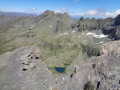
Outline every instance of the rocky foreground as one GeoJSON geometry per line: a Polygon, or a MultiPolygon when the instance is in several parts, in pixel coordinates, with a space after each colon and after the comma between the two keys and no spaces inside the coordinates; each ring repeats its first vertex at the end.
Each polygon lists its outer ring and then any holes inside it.
{"type": "Polygon", "coordinates": [[[120,41],[115,41],[109,43],[101,49],[100,56],[96,57],[93,57],[86,61],[76,66],[75,70],[70,74],[54,74],[50,71],[48,69],[45,63],[44,62],[44,58],[39,49],[35,47],[27,47],[18,49],[12,52],[8,52],[0,56],[0,90],[114,90],[119,90],[120,88],[120,41]]]}

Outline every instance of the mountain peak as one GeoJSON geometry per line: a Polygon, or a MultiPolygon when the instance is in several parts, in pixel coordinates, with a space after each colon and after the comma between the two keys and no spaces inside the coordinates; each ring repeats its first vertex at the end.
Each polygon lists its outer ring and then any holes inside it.
{"type": "Polygon", "coordinates": [[[66,13],[63,13],[62,17],[65,18],[71,18],[68,13],[64,12],[66,13]]]}
{"type": "Polygon", "coordinates": [[[116,26],[120,25],[120,14],[118,15],[113,19],[115,20],[114,25],[118,25],[116,26]]]}
{"type": "Polygon", "coordinates": [[[66,13],[63,13],[64,16],[69,16],[68,13],[64,12],[66,13]]]}
{"type": "Polygon", "coordinates": [[[42,14],[48,15],[51,14],[55,14],[53,11],[47,10],[42,14]]]}

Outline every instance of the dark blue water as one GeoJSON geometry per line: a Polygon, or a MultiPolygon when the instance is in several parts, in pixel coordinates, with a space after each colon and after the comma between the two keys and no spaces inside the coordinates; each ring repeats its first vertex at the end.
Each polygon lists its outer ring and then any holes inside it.
{"type": "Polygon", "coordinates": [[[66,68],[60,67],[55,67],[55,70],[60,73],[64,73],[65,69],[66,68]]]}

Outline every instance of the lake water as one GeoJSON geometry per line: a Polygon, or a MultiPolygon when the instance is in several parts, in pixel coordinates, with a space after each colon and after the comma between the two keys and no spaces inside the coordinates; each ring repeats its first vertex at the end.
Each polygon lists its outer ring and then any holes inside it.
{"type": "Polygon", "coordinates": [[[55,67],[55,70],[60,73],[64,73],[65,69],[66,68],[60,67],[55,67]]]}

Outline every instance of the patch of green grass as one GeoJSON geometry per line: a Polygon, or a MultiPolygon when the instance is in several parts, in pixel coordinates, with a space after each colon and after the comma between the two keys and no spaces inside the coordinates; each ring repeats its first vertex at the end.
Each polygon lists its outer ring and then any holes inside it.
{"type": "Polygon", "coordinates": [[[82,45],[82,50],[83,54],[85,51],[89,57],[96,56],[98,55],[100,50],[99,49],[99,48],[92,44],[87,45],[83,44],[82,45]]]}
{"type": "MultiPolygon", "coordinates": [[[[36,44],[38,48],[39,47],[44,57],[44,60],[48,68],[49,66],[50,70],[54,72],[54,70],[51,70],[55,68],[53,67],[62,67],[66,68],[73,63],[73,62],[78,56],[80,52],[84,53],[81,55],[87,55],[86,59],[88,58],[92,56],[96,56],[98,54],[99,50],[98,48],[93,48],[95,47],[91,44],[90,45],[86,44],[84,45],[81,40],[81,39],[78,38],[76,34],[73,34],[69,33],[65,35],[57,36],[53,36],[49,35],[49,32],[47,31],[41,31],[43,32],[39,32],[40,35],[39,39],[36,40],[36,44]],[[91,47],[92,45],[93,47],[91,47]]],[[[83,56],[84,57],[80,56],[83,57],[78,59],[84,60],[86,60],[82,58],[86,58],[83,56]]]]}
{"type": "MultiPolygon", "coordinates": [[[[50,70],[54,69],[54,67],[62,67],[66,68],[71,65],[71,63],[77,59],[79,61],[78,59],[84,60],[84,56],[81,58],[76,58],[78,57],[80,52],[82,51],[83,55],[87,52],[88,56],[96,55],[97,52],[98,51],[93,48],[92,48],[88,45],[86,45],[82,44],[82,41],[87,40],[81,37],[82,38],[78,38],[77,34],[75,34],[69,33],[64,35],[54,34],[56,33],[51,34],[51,31],[47,30],[34,30],[34,32],[36,35],[37,36],[33,39],[24,37],[20,37],[20,36],[25,34],[28,31],[26,31],[19,29],[18,30],[8,31],[4,34],[3,35],[4,38],[0,39],[1,42],[0,47],[0,54],[2,54],[8,51],[12,51],[20,47],[28,46],[32,46],[35,45],[40,48],[41,51],[44,57],[44,60],[46,64],[50,70]]],[[[54,70],[53,71],[54,73],[54,70]]]]}
{"type": "Polygon", "coordinates": [[[65,67],[65,68],[71,64],[75,59],[79,53],[79,52],[81,49],[81,43],[79,39],[77,38],[78,37],[70,34],[66,35],[53,37],[51,36],[44,36],[44,38],[42,38],[36,42],[40,42],[37,44],[40,49],[41,49],[42,53],[44,56],[45,62],[48,67],[65,67]]]}
{"type": "Polygon", "coordinates": [[[0,55],[8,51],[9,51],[6,45],[9,41],[10,43],[10,41],[0,39],[0,55]]]}

